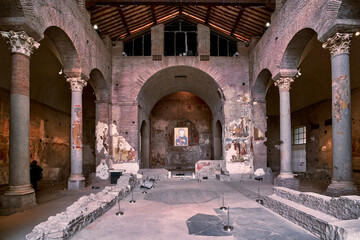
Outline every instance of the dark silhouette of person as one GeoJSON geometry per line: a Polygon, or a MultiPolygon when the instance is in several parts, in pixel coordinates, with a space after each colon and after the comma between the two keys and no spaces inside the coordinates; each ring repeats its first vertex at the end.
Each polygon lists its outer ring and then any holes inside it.
{"type": "Polygon", "coordinates": [[[184,129],[180,129],[178,130],[179,136],[176,140],[176,146],[187,146],[188,144],[188,139],[185,135],[185,131],[184,129]]]}
{"type": "Polygon", "coordinates": [[[42,179],[42,173],[43,169],[39,166],[37,165],[37,161],[35,160],[33,160],[30,165],[30,178],[32,186],[33,187],[35,191],[37,191],[37,187],[38,181],[42,179]]]}

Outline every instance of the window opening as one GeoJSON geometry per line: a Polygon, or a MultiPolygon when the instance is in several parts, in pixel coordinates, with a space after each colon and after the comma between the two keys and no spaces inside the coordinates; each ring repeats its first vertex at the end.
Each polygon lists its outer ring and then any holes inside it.
{"type": "Polygon", "coordinates": [[[221,36],[212,32],[210,34],[210,55],[213,56],[234,56],[234,55],[237,51],[237,44],[236,42],[221,36]]]}
{"type": "Polygon", "coordinates": [[[129,41],[124,43],[124,51],[127,55],[128,56],[151,56],[151,34],[150,32],[133,39],[129,41]]]}
{"type": "Polygon", "coordinates": [[[165,44],[164,49],[164,56],[197,56],[197,26],[186,22],[180,19],[179,21],[166,25],[164,29],[165,44]]]}
{"type": "Polygon", "coordinates": [[[300,127],[294,128],[293,133],[293,144],[295,145],[302,144],[306,144],[306,126],[304,126],[300,127]]]}

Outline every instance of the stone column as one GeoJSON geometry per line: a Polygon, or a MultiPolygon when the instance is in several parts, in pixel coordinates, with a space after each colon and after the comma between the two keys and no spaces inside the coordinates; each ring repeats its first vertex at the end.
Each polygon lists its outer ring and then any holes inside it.
{"type": "Polygon", "coordinates": [[[291,83],[294,81],[292,77],[281,77],[275,82],[275,86],[279,86],[280,100],[280,139],[281,143],[280,148],[280,165],[281,163],[280,173],[274,180],[274,185],[278,186],[282,186],[294,189],[299,189],[299,180],[295,179],[292,171],[291,158],[291,122],[290,99],[290,94],[289,92],[291,83]]]}
{"type": "Polygon", "coordinates": [[[352,132],[351,109],[351,97],[350,76],[349,57],[350,39],[353,34],[345,33],[336,33],[333,37],[328,39],[323,45],[323,48],[329,49],[331,55],[332,77],[332,119],[333,171],[333,176],[332,181],[325,193],[326,195],[336,196],[352,194],[358,193],[353,182],[352,173],[352,132]]]}
{"type": "Polygon", "coordinates": [[[0,32],[2,36],[9,39],[8,43],[11,45],[12,59],[11,91],[10,100],[10,147],[9,151],[10,159],[9,169],[10,174],[9,179],[9,188],[1,199],[2,208],[7,209],[8,213],[20,211],[36,205],[34,190],[31,188],[30,179],[30,130],[30,56],[34,48],[38,48],[40,44],[36,42],[24,32],[11,32],[0,32]]]}
{"type": "Polygon", "coordinates": [[[83,87],[87,85],[87,82],[79,77],[69,77],[66,81],[70,83],[72,95],[71,104],[71,173],[70,177],[68,181],[68,189],[81,189],[85,187],[85,179],[82,173],[83,151],[82,153],[83,139],[83,132],[82,127],[83,123],[82,114],[82,93],[83,87]]]}

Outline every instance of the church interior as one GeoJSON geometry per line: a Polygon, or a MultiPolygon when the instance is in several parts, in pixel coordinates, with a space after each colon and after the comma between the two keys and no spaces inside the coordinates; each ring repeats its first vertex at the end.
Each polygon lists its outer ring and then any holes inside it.
{"type": "Polygon", "coordinates": [[[0,239],[276,239],[360,239],[360,0],[63,0],[1,0],[0,8],[0,239]],[[42,168],[42,172],[34,177],[33,161],[42,168]]]}

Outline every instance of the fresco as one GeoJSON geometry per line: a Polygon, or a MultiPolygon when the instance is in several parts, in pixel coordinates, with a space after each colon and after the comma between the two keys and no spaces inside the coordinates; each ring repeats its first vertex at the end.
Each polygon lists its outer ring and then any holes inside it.
{"type": "Polygon", "coordinates": [[[135,151],[125,139],[125,138],[121,136],[118,136],[113,138],[114,150],[113,155],[114,153],[114,163],[118,163],[131,161],[135,161],[136,157],[136,155],[135,151]]]}
{"type": "Polygon", "coordinates": [[[247,117],[243,117],[238,120],[239,121],[234,121],[229,124],[226,128],[226,131],[232,135],[233,137],[237,137],[237,138],[241,137],[245,137],[249,136],[249,118],[247,117]]]}
{"type": "Polygon", "coordinates": [[[248,155],[250,154],[250,150],[249,141],[246,139],[237,138],[239,139],[233,139],[227,138],[225,141],[225,149],[228,157],[229,155],[230,157],[229,159],[227,156],[227,159],[233,162],[243,162],[248,161],[250,160],[248,155]]]}
{"type": "Polygon", "coordinates": [[[74,108],[74,120],[72,124],[72,148],[75,150],[82,150],[82,107],[79,105],[75,105],[74,108]]]}
{"type": "Polygon", "coordinates": [[[197,178],[201,178],[205,176],[209,178],[210,179],[214,179],[216,178],[216,174],[221,174],[221,170],[226,168],[225,167],[224,161],[220,160],[199,160],[195,165],[195,173],[197,177],[197,178]]]}
{"type": "Polygon", "coordinates": [[[174,145],[177,146],[188,146],[188,129],[187,127],[183,127],[181,128],[174,128],[174,145]]]}
{"type": "Polygon", "coordinates": [[[109,150],[108,139],[108,126],[106,123],[98,122],[96,128],[96,148],[98,153],[99,153],[103,152],[106,156],[107,155],[109,150]]]}

